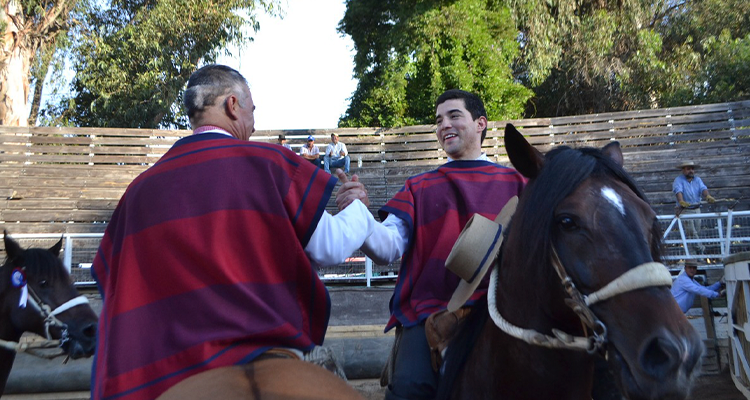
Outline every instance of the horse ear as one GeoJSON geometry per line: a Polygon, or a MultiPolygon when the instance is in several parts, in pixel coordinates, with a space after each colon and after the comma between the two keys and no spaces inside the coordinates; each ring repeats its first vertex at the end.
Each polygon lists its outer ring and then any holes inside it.
{"type": "Polygon", "coordinates": [[[4,230],[4,243],[7,256],[8,260],[12,260],[20,256],[23,250],[17,242],[10,237],[6,230],[4,230]]]}
{"type": "Polygon", "coordinates": [[[508,123],[505,128],[505,132],[504,141],[507,153],[513,166],[524,176],[530,179],[535,178],[538,174],[542,167],[544,162],[544,156],[537,150],[527,142],[523,136],[512,124],[508,123]]]}
{"type": "Polygon", "coordinates": [[[611,159],[622,168],[624,164],[624,160],[620,145],[618,141],[613,141],[602,148],[602,153],[607,156],[611,159]]]}
{"type": "Polygon", "coordinates": [[[63,238],[61,235],[61,239],[54,245],[47,251],[49,251],[56,257],[58,257],[62,246],[63,238]]]}

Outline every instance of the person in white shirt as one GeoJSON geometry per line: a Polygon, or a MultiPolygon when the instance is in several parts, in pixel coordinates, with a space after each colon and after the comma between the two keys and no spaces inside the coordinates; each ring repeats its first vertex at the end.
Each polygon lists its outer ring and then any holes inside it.
{"type": "Polygon", "coordinates": [[[345,144],[339,141],[339,135],[336,133],[331,133],[331,143],[326,147],[324,158],[324,170],[330,174],[330,167],[344,168],[344,173],[349,173],[350,167],[350,158],[345,144]]]}

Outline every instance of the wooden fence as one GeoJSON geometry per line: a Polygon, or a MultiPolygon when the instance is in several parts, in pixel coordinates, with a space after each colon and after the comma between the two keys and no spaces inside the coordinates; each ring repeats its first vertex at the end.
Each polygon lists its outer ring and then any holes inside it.
{"type": "MultiPolygon", "coordinates": [[[[189,131],[71,128],[24,128],[0,127],[0,227],[12,233],[102,233],[126,186],[139,174],[159,159],[178,138],[188,135],[189,131]]],[[[557,145],[600,147],[612,140],[619,140],[625,154],[626,168],[646,192],[658,214],[673,213],[674,197],[671,191],[672,180],[680,173],[675,167],[681,160],[690,159],[702,165],[698,172],[717,199],[730,199],[704,209],[722,211],[732,205],[737,210],[750,209],[750,101],[706,105],[565,117],[490,122],[483,149],[491,159],[501,164],[509,165],[503,142],[503,127],[511,121],[542,153],[557,145]]],[[[311,134],[322,151],[330,140],[329,135],[336,131],[347,146],[351,157],[351,173],[357,173],[368,188],[373,213],[399,190],[407,177],[432,169],[447,160],[435,137],[435,126],[425,125],[391,129],[369,128],[322,130],[257,131],[251,140],[274,142],[279,134],[285,134],[296,151],[311,134]]],[[[328,209],[336,210],[332,199],[328,209]]]]}

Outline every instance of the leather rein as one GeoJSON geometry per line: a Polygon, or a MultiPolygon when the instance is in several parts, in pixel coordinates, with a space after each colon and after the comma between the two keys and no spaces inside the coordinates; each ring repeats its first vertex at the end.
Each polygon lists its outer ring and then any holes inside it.
{"type": "Polygon", "coordinates": [[[498,328],[509,335],[530,344],[549,348],[585,351],[591,354],[603,349],[607,341],[607,329],[590,308],[593,304],[633,290],[650,287],[668,286],[672,285],[671,275],[666,267],[661,263],[655,262],[647,262],[627,271],[600,289],[588,295],[581,294],[567,273],[554,248],[552,248],[552,265],[560,278],[562,285],[569,297],[565,299],[565,303],[577,314],[582,323],[585,336],[574,336],[556,329],[552,329],[553,336],[544,334],[532,329],[526,329],[515,326],[503,318],[497,309],[496,296],[499,266],[496,261],[492,269],[488,292],[488,307],[491,318],[498,328]],[[588,336],[588,329],[592,331],[588,336]]]}

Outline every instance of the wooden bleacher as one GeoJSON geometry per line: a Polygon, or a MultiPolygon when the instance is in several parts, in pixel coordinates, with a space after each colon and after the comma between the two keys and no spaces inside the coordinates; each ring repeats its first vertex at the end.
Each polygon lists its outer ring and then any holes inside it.
{"type": "MultiPolygon", "coordinates": [[[[132,180],[156,161],[180,137],[190,135],[189,131],[36,127],[32,128],[0,127],[0,227],[12,233],[99,233],[103,231],[121,195],[132,180]]],[[[717,199],[736,199],[709,206],[709,210],[723,211],[731,204],[738,210],[750,210],[750,101],[578,116],[490,122],[484,150],[491,159],[503,165],[509,165],[503,144],[503,127],[511,121],[542,153],[557,145],[600,147],[612,140],[619,140],[625,154],[626,168],[646,192],[658,214],[673,213],[674,202],[670,185],[679,172],[675,167],[683,159],[692,159],[703,167],[697,171],[717,199]]],[[[431,125],[391,128],[349,128],[320,130],[257,131],[251,140],[274,142],[279,134],[284,134],[297,152],[309,134],[313,135],[322,153],[335,130],[347,146],[351,157],[351,173],[357,173],[368,189],[373,214],[398,191],[407,177],[432,169],[446,161],[446,155],[440,148],[431,125]]],[[[328,205],[329,210],[336,211],[333,198],[328,205]]],[[[93,258],[93,252],[79,256],[93,258]]]]}

